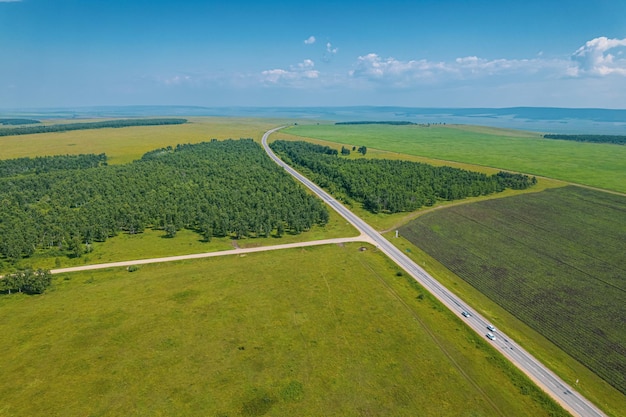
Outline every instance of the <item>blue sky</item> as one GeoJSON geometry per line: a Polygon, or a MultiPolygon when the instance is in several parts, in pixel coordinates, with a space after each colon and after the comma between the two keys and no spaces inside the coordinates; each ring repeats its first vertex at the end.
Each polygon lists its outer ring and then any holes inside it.
{"type": "Polygon", "coordinates": [[[326,106],[373,105],[429,107],[491,107],[536,106],[626,108],[626,0],[513,1],[459,0],[318,1],[284,0],[263,1],[69,0],[0,0],[0,109],[110,105],[287,106],[326,106]]]}

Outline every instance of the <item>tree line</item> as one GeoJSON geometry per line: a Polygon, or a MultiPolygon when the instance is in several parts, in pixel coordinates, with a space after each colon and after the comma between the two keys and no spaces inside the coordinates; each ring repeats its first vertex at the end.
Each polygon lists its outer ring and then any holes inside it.
{"type": "Polygon", "coordinates": [[[293,179],[270,160],[259,145],[251,139],[242,139],[179,145],[149,152],[139,160],[123,165],[103,165],[82,169],[51,170],[10,177],[0,178],[0,258],[10,263],[33,254],[38,249],[56,250],[69,256],[81,256],[95,240],[101,242],[120,233],[140,233],[147,228],[163,230],[171,238],[182,228],[197,231],[207,242],[213,237],[231,236],[235,238],[266,236],[304,232],[316,224],[326,224],[329,213],[321,201],[307,194],[293,179]]]}
{"type": "Polygon", "coordinates": [[[0,128],[0,136],[7,136],[33,134],[58,132],[93,129],[108,128],[117,128],[141,126],[170,125],[174,125],[187,123],[187,119],[175,118],[150,118],[148,119],[120,119],[96,122],[89,122],[49,125],[42,125],[13,128],[0,128]]]}
{"type": "Polygon", "coordinates": [[[571,135],[569,134],[546,134],[542,136],[547,139],[555,139],[575,141],[582,142],[603,143],[612,144],[618,144],[622,145],[626,144],[626,135],[608,135],[586,134],[571,135]]]}
{"type": "Polygon", "coordinates": [[[13,292],[22,292],[30,294],[41,294],[51,285],[51,274],[49,270],[37,269],[38,270],[27,269],[25,270],[21,270],[14,273],[8,274],[0,279],[0,289],[9,294],[13,292]]]}
{"type": "Polygon", "coordinates": [[[103,153],[98,155],[94,154],[64,155],[54,156],[46,156],[30,158],[26,157],[7,160],[0,160],[0,177],[9,177],[24,174],[29,174],[33,173],[37,174],[54,171],[92,168],[107,165],[107,156],[103,153]]]}
{"type": "Polygon", "coordinates": [[[372,124],[393,125],[397,125],[401,126],[408,125],[415,125],[416,123],[408,121],[350,121],[346,122],[336,122],[335,125],[365,125],[372,124]]]}
{"type": "Polygon", "coordinates": [[[347,197],[362,203],[364,208],[374,213],[383,212],[392,213],[415,210],[423,206],[430,206],[441,200],[455,200],[473,196],[486,195],[502,191],[506,188],[524,189],[536,183],[536,178],[531,178],[525,175],[502,172],[489,176],[485,174],[444,166],[438,167],[416,162],[380,159],[344,159],[322,146],[300,141],[276,141],[271,144],[272,149],[288,163],[306,172],[312,180],[339,198],[347,197]]]}
{"type": "Polygon", "coordinates": [[[445,122],[423,123],[418,123],[407,121],[349,121],[347,122],[336,122],[335,125],[373,125],[371,124],[380,125],[390,125],[403,126],[410,125],[424,127],[429,127],[432,125],[445,125],[445,122]]]}
{"type": "Polygon", "coordinates": [[[34,124],[38,124],[41,122],[38,120],[33,119],[15,118],[0,118],[0,125],[21,125],[34,124]]]}

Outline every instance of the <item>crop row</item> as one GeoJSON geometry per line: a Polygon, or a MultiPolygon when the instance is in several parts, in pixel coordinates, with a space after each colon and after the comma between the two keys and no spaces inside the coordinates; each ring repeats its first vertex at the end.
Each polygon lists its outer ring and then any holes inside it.
{"type": "Polygon", "coordinates": [[[626,294],[624,278],[626,270],[622,246],[626,239],[626,198],[573,187],[567,187],[531,195],[514,197],[455,207],[422,216],[401,230],[405,237],[434,257],[456,274],[592,370],[622,392],[626,393],[626,333],[623,322],[626,294]]]}

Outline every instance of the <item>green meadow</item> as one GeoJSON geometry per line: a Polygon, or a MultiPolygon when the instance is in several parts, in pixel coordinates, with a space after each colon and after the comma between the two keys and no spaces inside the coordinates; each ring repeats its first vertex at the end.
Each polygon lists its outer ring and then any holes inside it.
{"type": "Polygon", "coordinates": [[[246,416],[388,416],[561,416],[568,415],[452,314],[372,247],[359,251],[360,245],[346,244],[144,266],[132,273],[121,268],[56,276],[52,288],[41,296],[1,296],[0,347],[6,360],[0,361],[0,416],[246,416]]]}
{"type": "MultiPolygon", "coordinates": [[[[0,342],[6,358],[24,358],[0,364],[0,395],[7,399],[0,407],[0,416],[39,415],[209,415],[213,416],[282,415],[408,415],[510,416],[517,415],[566,415],[505,360],[380,254],[357,251],[358,245],[320,247],[225,258],[143,266],[133,273],[118,269],[58,276],[52,289],[42,296],[0,296],[0,310],[7,319],[0,324],[0,332],[11,337],[0,342]]],[[[405,126],[347,126],[360,129],[353,135],[334,136],[338,126],[296,126],[275,133],[272,138],[316,137],[315,142],[369,146],[367,157],[406,159],[491,173],[503,168],[538,175],[549,175],[515,167],[511,164],[534,162],[523,157],[510,160],[504,153],[491,164],[479,159],[491,153],[490,146],[512,145],[528,153],[538,144],[567,142],[540,139],[538,134],[468,126],[424,128],[419,138],[405,126]],[[448,159],[446,151],[459,157],[448,159]]],[[[259,141],[264,132],[279,125],[293,125],[295,121],[201,117],[182,125],[90,130],[0,138],[0,159],[54,154],[107,153],[111,164],[127,163],[156,148],[219,139],[249,137],[259,141]]],[[[203,242],[198,234],[181,229],[174,238],[166,238],[164,232],[151,230],[135,235],[122,234],[94,247],[94,251],[77,259],[49,250],[24,260],[22,266],[51,268],[220,250],[355,235],[354,229],[332,211],[329,223],[305,233],[274,238],[233,240],[226,238],[203,242]]],[[[625,397],[610,393],[598,378],[546,340],[518,320],[452,274],[438,262],[401,238],[396,241],[428,270],[476,303],[472,303],[520,340],[569,382],[578,375],[594,387],[577,387],[614,417],[625,397]]],[[[391,215],[372,215],[356,205],[350,208],[380,230],[394,229],[429,210],[391,215]]],[[[540,177],[538,185],[523,193],[563,186],[562,182],[540,177]]],[[[513,190],[487,199],[521,194],[513,190]]],[[[606,159],[620,168],[624,162],[606,159]]],[[[597,173],[592,162],[587,175],[597,173]]],[[[486,199],[464,199],[460,204],[486,199]]],[[[435,209],[458,203],[441,203],[435,209]]]]}
{"type": "Polygon", "coordinates": [[[571,182],[626,193],[626,146],[606,144],[598,144],[544,139],[537,133],[482,127],[456,125],[423,127],[419,126],[362,125],[330,125],[294,125],[284,132],[300,137],[320,139],[353,146],[363,146],[406,154],[504,169],[571,182]]]}

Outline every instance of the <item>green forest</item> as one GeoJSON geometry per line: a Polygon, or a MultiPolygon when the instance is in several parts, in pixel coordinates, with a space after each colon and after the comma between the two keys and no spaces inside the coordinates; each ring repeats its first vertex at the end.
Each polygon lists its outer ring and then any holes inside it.
{"type": "Polygon", "coordinates": [[[12,292],[23,292],[29,294],[41,294],[50,286],[52,278],[51,274],[49,270],[38,269],[38,270],[27,269],[25,270],[21,270],[11,274],[8,274],[0,279],[0,289],[9,294],[12,292]]]}
{"type": "MultiPolygon", "coordinates": [[[[329,214],[321,201],[309,195],[287,174],[270,160],[259,145],[251,139],[241,139],[178,145],[149,152],[139,160],[125,165],[106,166],[104,157],[96,155],[62,156],[31,160],[27,165],[39,167],[18,174],[0,178],[0,260],[10,263],[33,254],[38,249],[56,248],[62,250],[69,256],[81,256],[93,241],[103,241],[121,232],[140,233],[147,228],[163,230],[168,237],[174,237],[177,230],[184,228],[198,232],[207,242],[213,237],[231,236],[235,238],[277,235],[304,232],[315,224],[326,224],[329,214]]],[[[15,166],[15,161],[2,161],[5,166],[15,166]]]]}
{"type": "Polygon", "coordinates": [[[417,124],[409,121],[350,121],[348,122],[336,122],[335,125],[363,125],[374,124],[395,125],[401,126],[406,125],[413,125],[417,124]]]}
{"type": "Polygon", "coordinates": [[[105,154],[94,155],[94,154],[82,155],[49,156],[30,158],[25,157],[7,160],[0,160],[0,178],[5,177],[9,177],[22,174],[37,173],[35,174],[61,170],[68,170],[89,168],[107,165],[107,158],[105,154]]]}
{"type": "Polygon", "coordinates": [[[117,128],[141,126],[174,125],[187,123],[187,119],[173,118],[151,118],[149,119],[123,119],[94,122],[73,123],[67,124],[41,125],[13,128],[0,128],[0,136],[8,136],[47,133],[80,130],[108,128],[117,128]]]}
{"type": "Polygon", "coordinates": [[[416,210],[423,206],[431,206],[441,200],[454,200],[500,192],[507,188],[518,189],[525,189],[536,183],[536,179],[525,175],[502,172],[490,176],[480,173],[445,166],[437,167],[426,164],[407,161],[379,159],[348,159],[339,156],[337,151],[329,147],[300,141],[275,141],[270,145],[287,163],[307,170],[307,176],[337,197],[346,196],[361,203],[366,210],[374,213],[383,212],[392,213],[416,210]]]}

